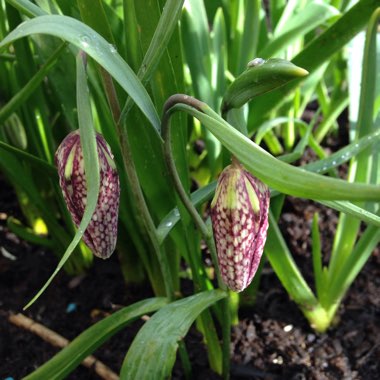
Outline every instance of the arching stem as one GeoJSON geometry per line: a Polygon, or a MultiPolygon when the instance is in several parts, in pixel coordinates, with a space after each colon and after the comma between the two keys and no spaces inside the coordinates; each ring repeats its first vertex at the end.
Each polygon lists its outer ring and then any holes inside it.
{"type": "MultiPolygon", "coordinates": [[[[182,202],[205,240],[211,255],[215,269],[218,285],[221,289],[226,290],[226,287],[222,281],[219,269],[215,244],[212,233],[205,223],[192,203],[188,195],[183,186],[176,168],[171,146],[171,138],[170,117],[176,111],[173,107],[177,104],[185,104],[203,112],[204,103],[190,96],[181,94],[177,94],[170,97],[164,105],[161,129],[162,136],[164,141],[164,157],[171,177],[176,190],[182,202]]],[[[229,296],[222,301],[223,307],[223,314],[222,333],[223,345],[222,349],[223,353],[223,379],[229,379],[230,345],[230,334],[231,322],[229,306],[229,296]]]]}

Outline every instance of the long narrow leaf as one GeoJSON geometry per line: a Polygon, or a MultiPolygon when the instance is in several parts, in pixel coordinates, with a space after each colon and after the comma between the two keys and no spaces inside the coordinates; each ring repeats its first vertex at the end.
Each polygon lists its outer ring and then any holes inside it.
{"type": "Polygon", "coordinates": [[[49,71],[54,65],[66,46],[63,42],[56,50],[46,62],[40,69],[21,90],[17,92],[13,98],[0,109],[0,126],[23,102],[31,96],[33,92],[42,81],[45,77],[49,71]]]}
{"type": "MultiPolygon", "coordinates": [[[[316,38],[291,61],[298,66],[303,67],[311,73],[315,71],[335,53],[353,38],[366,24],[369,20],[372,13],[379,5],[378,0],[361,0],[355,5],[329,28],[323,33],[316,38]]],[[[287,95],[299,84],[299,80],[295,80],[284,87],[274,91],[259,98],[252,104],[251,109],[252,114],[256,116],[256,123],[261,124],[273,109],[279,106],[285,100],[287,95]]]]}
{"type": "MultiPolygon", "coordinates": [[[[364,136],[371,137],[370,133],[374,131],[373,117],[376,86],[376,62],[378,21],[380,17],[380,7],[372,15],[366,34],[366,38],[363,57],[363,68],[360,89],[360,102],[355,135],[356,139],[364,136]]],[[[336,237],[334,241],[333,250],[330,263],[329,272],[332,281],[341,270],[342,264],[349,257],[354,246],[359,229],[359,225],[358,221],[342,214],[338,225],[336,237]]],[[[350,166],[349,177],[353,181],[369,183],[372,163],[373,155],[370,149],[366,149],[357,156],[350,166]]]]}
{"type": "Polygon", "coordinates": [[[373,251],[380,241],[380,229],[374,226],[370,226],[366,230],[360,238],[360,239],[351,252],[349,256],[341,266],[339,272],[330,280],[329,285],[328,301],[329,305],[334,305],[340,301],[356,277],[360,272],[372,253],[373,251]]]}
{"type": "Polygon", "coordinates": [[[318,299],[321,299],[322,291],[323,287],[323,283],[322,274],[323,276],[322,267],[321,240],[318,221],[319,219],[317,212],[313,217],[312,228],[312,250],[313,268],[315,281],[315,285],[318,299]]]}
{"type": "Polygon", "coordinates": [[[211,291],[206,291],[195,295],[172,303],[159,310],[140,330],[133,342],[125,358],[121,371],[120,378],[129,380],[152,379],[158,380],[165,379],[169,377],[174,364],[178,343],[186,334],[191,325],[194,321],[205,309],[226,296],[226,293],[220,290],[215,290],[211,291]]]}
{"type": "Polygon", "coordinates": [[[268,235],[265,247],[265,252],[272,267],[281,281],[281,282],[292,298],[304,311],[311,310],[318,305],[318,301],[304,279],[293,259],[283,238],[272,212],[270,212],[269,219],[268,235]]]}
{"type": "Polygon", "coordinates": [[[380,218],[379,216],[356,205],[350,202],[344,201],[327,201],[319,200],[318,202],[336,210],[344,213],[353,217],[358,221],[363,221],[367,223],[375,226],[380,227],[380,218]]]}
{"type": "MultiPolygon", "coordinates": [[[[161,56],[165,51],[176,26],[179,21],[184,0],[168,0],[166,3],[149,46],[145,54],[137,75],[144,84],[148,82],[160,61],[161,56]]],[[[123,109],[121,118],[123,119],[126,114],[129,110],[132,104],[129,97],[123,109]]]]}
{"type": "Polygon", "coordinates": [[[283,49],[290,44],[296,39],[301,37],[315,28],[330,18],[339,14],[336,8],[322,2],[313,1],[309,1],[305,7],[299,12],[292,15],[292,16],[281,29],[280,31],[276,30],[276,37],[259,52],[258,56],[265,58],[269,58],[277,55],[283,49]]]}
{"type": "Polygon", "coordinates": [[[44,379],[57,380],[66,378],[87,356],[91,354],[106,341],[134,320],[143,315],[154,311],[161,308],[167,303],[167,299],[163,298],[151,298],[136,303],[120,310],[108,317],[100,321],[83,332],[71,342],[68,346],[63,349],[51,359],[35,371],[24,378],[26,380],[37,380],[44,379]]]}
{"type": "Polygon", "coordinates": [[[61,269],[70,256],[81,239],[88,225],[95,210],[98,198],[100,182],[100,171],[95,134],[95,130],[93,124],[91,112],[91,107],[84,64],[81,54],[77,55],[77,97],[78,119],[80,131],[84,162],[84,168],[86,177],[87,195],[87,202],[81,222],[75,235],[72,241],[66,250],[53,273],[40,290],[24,308],[25,309],[29,307],[36,301],[49,285],[56,275],[61,269]]]}
{"type": "MultiPolygon", "coordinates": [[[[357,141],[346,146],[325,159],[310,163],[302,167],[302,169],[313,172],[324,173],[348,161],[353,157],[365,149],[369,148],[379,141],[380,137],[380,132],[377,131],[357,141]]],[[[350,202],[344,201],[331,201],[315,200],[318,202],[336,210],[346,213],[369,224],[380,226],[380,217],[350,202]]],[[[157,228],[157,236],[161,244],[180,219],[179,211],[176,207],[168,213],[157,228]]],[[[206,186],[199,189],[191,194],[191,201],[196,207],[209,200],[213,196],[216,186],[216,180],[206,186]]],[[[271,190],[271,196],[276,196],[279,192],[271,190]]],[[[288,119],[284,118],[285,122],[288,119]]]]}
{"type": "Polygon", "coordinates": [[[50,176],[57,177],[57,172],[54,166],[53,166],[49,163],[48,162],[20,149],[14,147],[2,141],[0,141],[0,152],[2,148],[3,149],[12,153],[16,156],[21,160],[27,162],[36,167],[44,170],[47,171],[50,176]]]}
{"type": "Polygon", "coordinates": [[[46,15],[46,12],[36,5],[29,0],[7,0],[7,4],[8,3],[17,9],[23,14],[29,17],[32,17],[46,15]]]}
{"type": "Polygon", "coordinates": [[[282,162],[272,156],[236,130],[222,119],[204,103],[202,112],[183,104],[178,104],[171,109],[181,110],[187,112],[200,120],[222,143],[232,153],[255,175],[264,182],[275,189],[286,194],[307,198],[329,200],[380,200],[380,186],[366,185],[354,183],[350,183],[340,180],[314,174],[288,164],[282,162]]]}
{"type": "Polygon", "coordinates": [[[86,25],[75,19],[65,16],[60,16],[53,15],[49,16],[42,16],[26,21],[8,35],[4,40],[0,42],[0,49],[20,38],[35,34],[47,34],[61,38],[73,44],[83,50],[96,61],[115,78],[115,79],[131,97],[157,131],[159,130],[160,121],[151,99],[133,71],[117,52],[114,46],[106,41],[104,38],[86,25]]]}

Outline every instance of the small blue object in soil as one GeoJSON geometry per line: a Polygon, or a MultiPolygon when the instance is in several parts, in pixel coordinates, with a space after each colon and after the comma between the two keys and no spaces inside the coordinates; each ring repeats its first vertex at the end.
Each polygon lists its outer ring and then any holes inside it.
{"type": "Polygon", "coordinates": [[[77,307],[78,306],[74,303],[70,303],[67,305],[66,312],[67,313],[71,313],[75,311],[76,311],[77,307]]]}
{"type": "Polygon", "coordinates": [[[4,378],[4,380],[14,380],[14,378],[12,377],[8,377],[4,378]]]}

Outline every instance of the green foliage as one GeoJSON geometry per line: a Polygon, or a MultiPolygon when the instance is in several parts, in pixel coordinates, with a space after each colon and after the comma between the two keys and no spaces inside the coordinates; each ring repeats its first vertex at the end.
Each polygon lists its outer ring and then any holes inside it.
{"type": "Polygon", "coordinates": [[[167,300],[163,298],[153,298],[141,301],[124,308],[98,322],[86,330],[73,340],[68,346],[63,349],[51,359],[25,378],[30,380],[37,379],[64,379],[89,355],[93,353],[103,343],[109,339],[119,331],[138,318],[148,313],[151,313],[166,305],[167,300]]]}
{"type": "MultiPolygon", "coordinates": [[[[343,297],[380,240],[378,156],[380,92],[377,26],[380,13],[377,0],[360,0],[351,8],[336,8],[330,1],[269,1],[268,15],[259,0],[217,1],[192,0],[54,1],[0,0],[0,170],[15,190],[26,221],[25,226],[13,219],[8,220],[9,228],[28,241],[50,248],[59,258],[57,269],[31,302],[35,301],[63,266],[70,273],[84,272],[92,262],[91,253],[80,241],[95,209],[99,186],[99,170],[94,137],[97,130],[103,134],[114,152],[121,185],[118,255],[126,285],[149,281],[155,295],[168,297],[141,301],[122,310],[86,330],[67,347],[27,378],[64,378],[87,355],[138,316],[161,308],[140,330],[126,355],[120,378],[169,378],[178,350],[186,372],[191,373],[183,340],[193,322],[202,333],[208,349],[210,367],[226,379],[229,375],[229,296],[219,278],[218,265],[210,226],[203,221],[207,203],[213,195],[217,176],[233,155],[253,174],[271,187],[272,206],[265,254],[284,287],[316,330],[323,331],[330,327],[343,297]],[[286,194],[314,200],[341,212],[329,264],[324,259],[316,214],[312,223],[312,260],[316,293],[302,276],[277,225],[286,194]],[[55,149],[69,131],[79,128],[85,142],[83,147],[88,196],[85,216],[76,232],[61,195],[53,161],[55,149]],[[330,155],[324,148],[326,139],[337,137],[338,117],[350,105],[350,142],[330,155]],[[347,59],[345,45],[366,26],[365,49],[355,42],[347,59]],[[195,294],[182,299],[181,277],[193,281],[195,294]],[[312,150],[319,159],[301,167],[293,165],[308,150],[312,150]],[[213,259],[214,272],[204,265],[203,238],[213,259]],[[349,164],[348,180],[340,179],[337,168],[343,164],[349,164]],[[311,101],[318,106],[310,122],[304,117],[311,101]],[[358,239],[360,222],[368,224],[358,239]],[[88,59],[86,68],[82,58],[85,52],[88,59]],[[204,144],[199,153],[193,148],[204,144]],[[363,61],[354,60],[363,54],[363,61]]],[[[235,296],[231,314],[237,317],[239,304],[235,296]]]]}
{"type": "Polygon", "coordinates": [[[169,377],[175,361],[175,354],[178,347],[178,343],[187,333],[191,325],[199,314],[206,308],[227,295],[219,290],[214,290],[205,292],[173,302],[160,310],[149,320],[139,332],[130,348],[122,366],[120,377],[127,379],[146,379],[150,378],[165,379],[169,377]]]}

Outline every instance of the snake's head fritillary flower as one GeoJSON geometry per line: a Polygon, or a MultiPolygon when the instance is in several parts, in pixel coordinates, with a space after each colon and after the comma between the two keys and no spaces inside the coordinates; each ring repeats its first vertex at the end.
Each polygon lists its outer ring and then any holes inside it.
{"type": "MultiPolygon", "coordinates": [[[[83,236],[83,240],[96,256],[104,259],[109,258],[115,249],[117,237],[117,228],[120,190],[119,180],[116,168],[110,148],[102,135],[96,134],[97,149],[100,169],[100,186],[98,199],[96,208],[91,220],[83,236]]],[[[55,160],[58,170],[60,186],[68,209],[77,228],[82,220],[87,200],[87,191],[82,146],[81,148],[79,129],[68,135],[59,146],[55,155],[55,160]]]]}
{"type": "Polygon", "coordinates": [[[251,282],[258,268],[266,240],[268,224],[268,214],[270,195],[268,187],[248,172],[234,159],[233,163],[224,169],[219,178],[214,198],[211,204],[211,217],[220,270],[223,281],[231,290],[239,292],[245,289],[251,282]]]}

